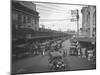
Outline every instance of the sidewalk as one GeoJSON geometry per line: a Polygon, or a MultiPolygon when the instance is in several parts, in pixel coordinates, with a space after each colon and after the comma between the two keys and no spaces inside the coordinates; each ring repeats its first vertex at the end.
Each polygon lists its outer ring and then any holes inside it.
{"type": "Polygon", "coordinates": [[[87,58],[83,58],[78,56],[70,56],[69,54],[70,48],[70,44],[71,46],[70,40],[65,40],[67,41],[64,41],[62,45],[63,45],[63,49],[64,49],[67,51],[67,55],[64,60],[65,62],[65,64],[67,64],[69,68],[69,70],[81,70],[94,69],[96,68],[96,64],[95,66],[92,61],[88,61],[88,59],[87,58]]]}
{"type": "Polygon", "coordinates": [[[80,56],[66,56],[64,60],[65,60],[65,62],[70,68],[70,70],[82,70],[95,69],[95,65],[93,65],[93,62],[89,61],[87,60],[89,59],[78,57],[80,56]]]}
{"type": "Polygon", "coordinates": [[[35,71],[36,68],[34,67],[40,67],[38,68],[42,67],[46,67],[48,64],[48,59],[47,61],[48,57],[49,56],[45,56],[39,55],[37,56],[28,58],[21,60],[18,61],[12,64],[12,72],[20,72],[18,73],[23,72],[27,72],[29,68],[31,68],[35,71]],[[44,61],[45,61],[45,62],[44,63],[44,61]]]}

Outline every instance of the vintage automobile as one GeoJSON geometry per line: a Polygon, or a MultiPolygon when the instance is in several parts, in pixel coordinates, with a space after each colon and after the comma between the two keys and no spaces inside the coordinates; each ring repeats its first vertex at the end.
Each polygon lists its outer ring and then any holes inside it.
{"type": "Polygon", "coordinates": [[[63,61],[54,61],[50,68],[52,71],[65,71],[67,67],[66,64],[65,65],[63,61]]]}
{"type": "Polygon", "coordinates": [[[48,59],[49,63],[51,63],[56,60],[56,61],[61,60],[63,60],[63,54],[58,51],[53,51],[49,52],[50,56],[49,57],[51,58],[48,59]]]}
{"type": "Polygon", "coordinates": [[[49,62],[48,67],[49,65],[50,71],[64,71],[66,68],[66,64],[62,63],[64,62],[63,57],[61,54],[57,53],[54,52],[48,60],[49,62]]]}
{"type": "Polygon", "coordinates": [[[78,51],[76,47],[75,46],[71,46],[70,49],[70,55],[76,55],[74,56],[78,55],[78,51]]]}

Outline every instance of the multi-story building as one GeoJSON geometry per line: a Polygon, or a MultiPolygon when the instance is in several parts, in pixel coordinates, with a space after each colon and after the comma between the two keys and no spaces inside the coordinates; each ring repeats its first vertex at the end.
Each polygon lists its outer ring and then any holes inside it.
{"type": "MultiPolygon", "coordinates": [[[[12,14],[11,12],[12,16],[12,30],[14,31],[18,30],[17,31],[22,29],[26,30],[25,29],[27,30],[32,30],[30,31],[34,30],[32,31],[38,31],[39,29],[39,14],[36,10],[36,4],[33,3],[28,1],[12,1],[12,14]]],[[[23,33],[24,36],[25,37],[27,35],[31,36],[30,35],[30,32],[28,31],[26,35],[25,33],[24,35],[23,32],[21,35],[21,30],[20,33],[21,37],[22,35],[23,33]]],[[[14,34],[17,35],[17,34],[18,33],[14,34]]]]}
{"type": "Polygon", "coordinates": [[[82,13],[82,29],[83,35],[84,33],[86,37],[95,38],[96,36],[96,6],[90,6],[90,5],[86,7],[83,7],[81,11],[82,13]]]}

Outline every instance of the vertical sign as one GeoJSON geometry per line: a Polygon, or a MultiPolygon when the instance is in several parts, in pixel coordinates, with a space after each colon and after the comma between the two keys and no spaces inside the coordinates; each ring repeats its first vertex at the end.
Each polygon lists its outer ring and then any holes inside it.
{"type": "Polygon", "coordinates": [[[71,10],[71,14],[72,18],[69,20],[72,22],[76,22],[77,20],[77,10],[71,10]]]}
{"type": "Polygon", "coordinates": [[[71,10],[71,15],[72,17],[76,17],[77,13],[77,10],[71,10]]]}

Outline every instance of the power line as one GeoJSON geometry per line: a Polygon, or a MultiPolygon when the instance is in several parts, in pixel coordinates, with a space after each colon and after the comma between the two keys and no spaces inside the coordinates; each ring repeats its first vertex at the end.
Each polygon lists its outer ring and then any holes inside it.
{"type": "Polygon", "coordinates": [[[61,8],[64,9],[66,8],[59,7],[57,10],[57,8],[51,7],[51,4],[49,8],[48,5],[50,4],[46,5],[36,4],[37,6],[36,5],[37,9],[49,11],[54,11],[63,12],[67,10],[61,10],[61,8]]]}
{"type": "Polygon", "coordinates": [[[54,4],[44,3],[34,2],[37,4],[48,5],[59,8],[59,7],[61,7],[56,4],[54,4]]]}
{"type": "Polygon", "coordinates": [[[70,20],[68,19],[39,19],[42,20],[70,20]]]}
{"type": "Polygon", "coordinates": [[[71,19],[40,19],[40,21],[46,22],[50,22],[59,21],[66,21],[71,19]]]}
{"type": "MultiPolygon", "coordinates": [[[[44,13],[49,14],[51,14],[51,12],[47,11],[48,12],[40,11],[41,14],[46,14],[44,13]]],[[[52,13],[60,14],[62,13],[54,12],[52,13]]]]}
{"type": "MultiPolygon", "coordinates": [[[[52,15],[51,12],[41,12],[40,15],[44,15],[47,16],[50,15],[48,16],[52,15]]],[[[57,15],[62,14],[62,13],[53,12],[53,14],[57,15]]],[[[65,18],[66,17],[71,15],[70,14],[66,14],[65,18]]]]}
{"type": "Polygon", "coordinates": [[[43,10],[39,9],[41,10],[36,10],[40,13],[45,13],[43,14],[48,13],[46,14],[50,13],[48,14],[52,13],[54,14],[54,13],[58,14],[67,13],[65,12],[59,12],[51,11],[43,10]]]}
{"type": "Polygon", "coordinates": [[[83,6],[87,6],[89,5],[82,4],[78,4],[66,3],[62,3],[50,2],[43,2],[39,1],[41,2],[37,1],[33,1],[34,3],[38,3],[47,4],[54,4],[52,5],[56,4],[57,6],[57,4],[62,5],[70,5],[83,6]]]}
{"type": "Polygon", "coordinates": [[[38,7],[42,7],[54,10],[65,11],[67,10],[61,10],[61,8],[59,9],[58,7],[58,9],[53,7],[49,7],[45,5],[37,4],[38,7]]]}
{"type": "Polygon", "coordinates": [[[43,10],[47,10],[48,12],[48,10],[51,11],[63,12],[65,12],[66,11],[67,14],[68,12],[65,10],[54,9],[53,8],[51,9],[46,8],[46,9],[45,8],[41,8],[37,7],[37,9],[43,10]]]}
{"type": "Polygon", "coordinates": [[[48,12],[48,11],[60,13],[66,13],[68,12],[62,11],[53,10],[49,9],[37,8],[37,10],[40,10],[48,12]]]}

